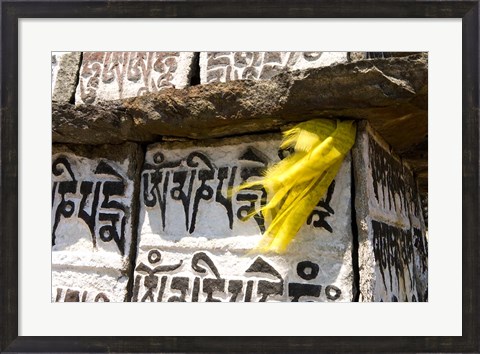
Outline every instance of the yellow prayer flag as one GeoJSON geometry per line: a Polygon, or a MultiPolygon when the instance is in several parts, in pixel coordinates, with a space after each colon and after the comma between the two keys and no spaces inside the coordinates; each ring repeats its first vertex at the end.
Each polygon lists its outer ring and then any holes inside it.
{"type": "Polygon", "coordinates": [[[325,194],[336,175],[346,155],[354,145],[356,133],[355,122],[324,119],[316,119],[301,123],[284,133],[284,139],[280,147],[284,149],[293,148],[294,152],[289,156],[268,169],[262,179],[254,182],[248,182],[240,186],[238,190],[259,186],[265,188],[270,198],[269,202],[260,210],[269,225],[256,250],[263,252],[270,252],[283,253],[286,249],[319,201],[325,194]]]}

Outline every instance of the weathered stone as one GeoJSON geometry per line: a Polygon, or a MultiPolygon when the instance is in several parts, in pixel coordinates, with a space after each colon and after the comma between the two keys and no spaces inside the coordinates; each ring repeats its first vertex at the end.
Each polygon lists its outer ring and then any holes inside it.
{"type": "Polygon", "coordinates": [[[156,140],[156,136],[146,130],[136,129],[132,116],[126,112],[125,108],[115,102],[101,102],[95,105],[84,105],[76,106],[66,103],[52,103],[52,115],[53,119],[52,136],[53,143],[68,143],[93,145],[100,144],[119,144],[128,141],[136,141],[140,142],[156,140]]]}
{"type": "Polygon", "coordinates": [[[190,302],[219,301],[253,302],[262,301],[352,301],[353,272],[352,261],[351,204],[351,159],[349,154],[325,197],[319,203],[284,255],[250,252],[257,244],[265,228],[263,217],[259,212],[246,221],[245,216],[265,203],[268,198],[264,189],[241,190],[228,200],[227,191],[245,181],[258,178],[265,168],[285,155],[287,151],[279,151],[280,134],[269,134],[198,142],[174,142],[154,144],[148,147],[141,177],[139,239],[132,301],[186,301],[190,302]]]}
{"type": "Polygon", "coordinates": [[[245,80],[194,86],[181,90],[167,89],[140,97],[102,103],[93,107],[82,105],[75,107],[65,104],[53,104],[53,141],[87,144],[116,143],[127,140],[138,141],[154,141],[164,135],[200,139],[274,130],[282,127],[286,124],[320,117],[366,119],[372,126],[392,147],[399,154],[416,152],[426,154],[428,126],[427,112],[428,104],[428,66],[426,53],[412,56],[362,60],[300,71],[281,73],[270,80],[260,81],[245,80]]]}
{"type": "Polygon", "coordinates": [[[419,190],[423,196],[428,193],[428,141],[426,140],[421,143],[411,147],[407,150],[401,153],[402,160],[414,171],[418,182],[419,190]]]}
{"type": "Polygon", "coordinates": [[[122,302],[127,296],[127,285],[129,281],[131,269],[130,263],[134,254],[138,213],[135,202],[139,193],[137,177],[143,161],[142,150],[135,144],[128,143],[117,146],[73,146],[54,145],[52,159],[52,301],[109,301],[122,302]]]}
{"type": "Polygon", "coordinates": [[[367,59],[367,53],[365,52],[347,52],[349,62],[350,61],[354,61],[367,59]]]}
{"type": "Polygon", "coordinates": [[[363,53],[366,59],[382,58],[397,57],[401,57],[413,55],[417,54],[419,52],[352,52],[355,53],[363,53]]]}
{"type": "MultiPolygon", "coordinates": [[[[427,64],[424,56],[416,56],[412,58],[395,58],[359,61],[352,63],[281,74],[268,81],[238,81],[190,87],[183,90],[164,90],[157,93],[120,101],[105,102],[94,108],[83,105],[73,108],[66,105],[54,105],[53,126],[54,132],[65,137],[63,142],[88,143],[88,136],[77,137],[70,134],[62,134],[69,123],[72,132],[89,115],[95,116],[98,108],[99,116],[90,119],[95,122],[106,119],[104,111],[114,111],[128,118],[114,126],[107,136],[124,130],[148,131],[147,136],[158,135],[168,135],[198,139],[225,136],[278,128],[288,122],[295,122],[321,117],[346,117],[369,120],[375,128],[392,140],[390,144],[404,151],[413,145],[424,141],[426,132],[427,86],[427,64]],[[421,132],[412,135],[412,126],[418,127],[421,132]],[[76,114],[82,119],[76,120],[76,114]]],[[[89,129],[90,120],[79,126],[80,130],[89,129]]],[[[120,139],[126,139],[120,134],[120,139]]]]}
{"type": "Polygon", "coordinates": [[[427,289],[428,247],[420,200],[414,176],[407,166],[391,151],[386,143],[366,124],[360,124],[357,134],[357,140],[353,150],[355,185],[355,207],[358,230],[360,282],[360,301],[428,301],[427,289]]]}
{"type": "Polygon", "coordinates": [[[104,100],[112,100],[138,96],[168,88],[183,88],[189,85],[194,52],[84,52],[80,74],[80,79],[76,93],[76,104],[86,103],[91,104],[104,100]]]}
{"type": "Polygon", "coordinates": [[[52,52],[52,101],[59,102],[72,102],[74,98],[76,86],[78,78],[81,58],[81,52],[52,52]]]}
{"type": "Polygon", "coordinates": [[[347,52],[200,52],[200,75],[202,84],[216,82],[226,82],[236,80],[264,80],[269,79],[283,71],[288,70],[295,70],[320,67],[347,61],[347,52]]]}

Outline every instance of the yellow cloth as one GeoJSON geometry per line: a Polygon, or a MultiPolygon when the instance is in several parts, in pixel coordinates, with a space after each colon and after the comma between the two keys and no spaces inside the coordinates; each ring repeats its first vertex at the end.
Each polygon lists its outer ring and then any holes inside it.
{"type": "MultiPolygon", "coordinates": [[[[267,170],[263,178],[254,182],[248,182],[240,186],[238,190],[250,188],[256,186],[263,186],[271,198],[267,204],[260,210],[263,214],[268,227],[255,251],[283,253],[286,249],[319,201],[323,197],[338,171],[344,158],[354,144],[356,133],[355,121],[346,121],[323,119],[316,119],[301,123],[284,133],[284,139],[281,145],[282,149],[293,147],[295,151],[289,156],[267,170]]],[[[252,215],[260,211],[256,210],[252,215]]]]}

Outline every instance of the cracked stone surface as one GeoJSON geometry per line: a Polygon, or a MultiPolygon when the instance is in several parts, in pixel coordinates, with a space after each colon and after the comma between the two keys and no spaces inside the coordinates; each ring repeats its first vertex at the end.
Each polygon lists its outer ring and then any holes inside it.
{"type": "Polygon", "coordinates": [[[391,153],[387,145],[366,123],[361,123],[357,133],[357,141],[352,151],[355,182],[355,206],[358,229],[360,286],[360,301],[428,301],[428,239],[416,183],[410,170],[395,153],[391,153]]]}
{"type": "Polygon", "coordinates": [[[135,201],[138,190],[138,173],[143,161],[143,153],[137,144],[127,143],[116,146],[114,150],[109,146],[77,146],[54,145],[52,150],[52,302],[123,302],[127,295],[127,285],[130,279],[131,269],[130,263],[135,251],[135,227],[138,213],[135,201]]]}
{"type": "Polygon", "coordinates": [[[288,69],[295,70],[326,66],[336,63],[348,61],[348,52],[200,52],[200,71],[201,83],[222,82],[226,82],[234,80],[264,80],[269,79],[283,71],[288,69]]]}
{"type": "Polygon", "coordinates": [[[263,134],[223,139],[183,142],[162,142],[148,146],[141,176],[139,235],[132,301],[242,302],[275,301],[351,302],[353,297],[352,290],[353,268],[352,264],[351,195],[351,158],[348,154],[326,194],[318,203],[284,254],[260,253],[254,250],[265,231],[265,221],[260,211],[247,220],[246,215],[262,206],[269,197],[265,189],[247,189],[235,192],[231,199],[227,198],[228,190],[259,177],[264,169],[286,156],[286,151],[277,149],[281,141],[281,134],[263,134]]]}
{"type": "Polygon", "coordinates": [[[193,52],[84,52],[79,77],[79,81],[76,91],[75,100],[76,104],[86,103],[90,104],[105,101],[138,96],[151,92],[157,92],[168,87],[183,88],[189,84],[193,59],[193,52]]]}
{"type": "Polygon", "coordinates": [[[74,97],[80,66],[81,56],[81,52],[54,52],[52,55],[52,101],[61,102],[70,102],[74,97]]]}
{"type": "Polygon", "coordinates": [[[299,71],[283,72],[267,81],[235,81],[194,86],[183,89],[167,89],[139,97],[103,102],[93,105],[75,105],[54,102],[52,106],[52,137],[54,142],[85,144],[118,144],[125,141],[148,142],[160,141],[163,136],[193,139],[203,139],[283,129],[292,123],[321,117],[334,118],[365,119],[412,168],[418,177],[422,191],[426,191],[428,153],[427,148],[428,121],[427,117],[428,101],[428,67],[427,54],[417,54],[412,56],[368,59],[299,71]]]}

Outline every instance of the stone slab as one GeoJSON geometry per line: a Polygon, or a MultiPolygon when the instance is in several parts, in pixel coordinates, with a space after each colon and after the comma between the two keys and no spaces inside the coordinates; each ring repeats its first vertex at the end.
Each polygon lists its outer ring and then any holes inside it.
{"type": "Polygon", "coordinates": [[[54,145],[52,153],[52,301],[108,301],[123,302],[127,296],[127,286],[136,244],[136,225],[138,212],[135,201],[138,197],[138,173],[143,161],[143,155],[139,147],[131,142],[122,145],[112,146],[105,145],[97,147],[54,145]]]}
{"type": "Polygon", "coordinates": [[[165,88],[183,88],[189,85],[194,54],[193,52],[83,52],[83,57],[79,82],[76,92],[76,104],[93,104],[99,101],[105,101],[140,96],[147,93],[156,92],[165,88]]]}
{"type": "Polygon", "coordinates": [[[356,143],[352,152],[354,164],[355,186],[355,207],[359,238],[360,301],[428,301],[428,243],[416,181],[409,167],[394,154],[391,149],[374,131],[369,125],[364,122],[359,125],[356,143]]]}
{"type": "Polygon", "coordinates": [[[167,89],[139,97],[90,105],[52,104],[52,140],[58,143],[93,144],[118,143],[128,141],[157,142],[159,136],[183,137],[201,139],[250,134],[276,130],[288,124],[320,117],[362,119],[368,120],[374,128],[403,158],[407,158],[418,178],[421,186],[427,187],[428,162],[428,53],[420,53],[405,57],[393,57],[386,59],[357,60],[352,62],[279,74],[270,80],[241,80],[224,83],[219,82],[206,85],[196,85],[181,90],[167,89]]]}
{"type": "Polygon", "coordinates": [[[216,82],[226,82],[234,80],[262,80],[269,79],[281,72],[287,69],[292,70],[297,70],[327,66],[341,62],[346,62],[348,59],[348,52],[200,52],[200,78],[202,84],[216,82]]]}
{"type": "Polygon", "coordinates": [[[166,142],[148,146],[141,178],[139,236],[132,301],[234,301],[238,302],[277,301],[336,301],[347,302],[352,300],[353,273],[352,269],[351,190],[350,156],[346,158],[339,173],[327,194],[319,203],[284,255],[252,253],[266,226],[260,213],[247,220],[243,217],[251,210],[257,210],[269,198],[264,190],[242,190],[228,200],[227,189],[258,177],[266,167],[277,161],[288,152],[279,150],[280,133],[196,142],[166,142]]]}
{"type": "Polygon", "coordinates": [[[52,101],[61,103],[66,102],[71,102],[74,98],[80,68],[81,58],[81,52],[52,52],[52,101]]]}

